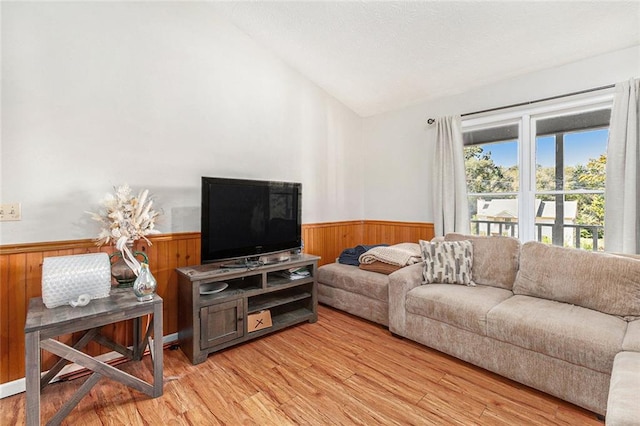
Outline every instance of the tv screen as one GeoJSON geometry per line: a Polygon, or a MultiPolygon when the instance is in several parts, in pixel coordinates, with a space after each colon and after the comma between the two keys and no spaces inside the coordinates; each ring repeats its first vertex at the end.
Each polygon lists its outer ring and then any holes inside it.
{"type": "Polygon", "coordinates": [[[201,263],[209,263],[223,260],[252,258],[268,254],[301,248],[301,183],[235,179],[212,177],[202,177],[201,232],[201,263]]]}

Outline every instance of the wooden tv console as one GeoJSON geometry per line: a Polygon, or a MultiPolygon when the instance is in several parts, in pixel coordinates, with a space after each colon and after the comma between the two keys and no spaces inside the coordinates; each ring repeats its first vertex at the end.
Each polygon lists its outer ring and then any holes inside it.
{"type": "Polygon", "coordinates": [[[319,257],[305,254],[291,255],[290,260],[249,268],[225,268],[218,264],[210,264],[178,268],[178,287],[179,330],[178,334],[181,348],[194,365],[204,362],[210,353],[265,335],[295,324],[307,321],[312,323],[317,321],[317,265],[319,257]],[[249,331],[248,317],[262,311],[268,311],[271,317],[272,326],[255,331],[249,331]],[[295,279],[287,276],[287,272],[297,268],[304,268],[309,271],[309,276],[295,279]],[[228,285],[224,290],[209,294],[201,294],[201,287],[205,289],[215,283],[228,285]]]}

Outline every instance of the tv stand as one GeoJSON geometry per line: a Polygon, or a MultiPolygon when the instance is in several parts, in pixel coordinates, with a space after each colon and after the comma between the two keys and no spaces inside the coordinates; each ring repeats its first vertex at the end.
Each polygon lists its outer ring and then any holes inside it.
{"type": "Polygon", "coordinates": [[[209,354],[246,341],[307,321],[312,323],[317,321],[317,264],[320,257],[304,254],[290,256],[289,260],[267,265],[260,264],[255,267],[233,267],[229,265],[211,264],[178,268],[178,291],[179,329],[178,333],[181,349],[193,364],[204,362],[209,354]],[[251,315],[267,311],[270,315],[273,325],[252,332],[248,320],[251,315]],[[201,295],[201,287],[213,283],[227,284],[223,290],[209,291],[201,295]],[[290,275],[295,270],[301,270],[306,273],[290,275]]]}

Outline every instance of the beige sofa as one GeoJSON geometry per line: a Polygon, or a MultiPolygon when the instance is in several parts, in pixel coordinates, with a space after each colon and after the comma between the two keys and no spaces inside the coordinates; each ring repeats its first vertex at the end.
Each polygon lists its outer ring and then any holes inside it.
{"type": "MultiPolygon", "coordinates": [[[[605,416],[614,360],[620,352],[640,352],[640,261],[625,257],[550,246],[535,242],[520,244],[517,240],[506,237],[470,237],[450,233],[445,240],[471,239],[473,246],[473,277],[476,287],[447,284],[422,284],[422,265],[412,265],[389,276],[389,328],[391,332],[416,341],[605,416]]],[[[620,399],[628,395],[637,407],[640,382],[632,381],[620,387],[620,399]]],[[[625,420],[616,420],[616,424],[624,424],[625,420]]],[[[619,376],[630,376],[620,371],[619,376]]]]}
{"type": "Polygon", "coordinates": [[[388,276],[360,270],[356,267],[336,264],[326,265],[319,269],[319,301],[384,325],[386,312],[390,331],[565,400],[607,417],[607,425],[640,424],[640,364],[640,260],[613,255],[561,248],[532,242],[521,245],[518,240],[507,237],[477,237],[449,234],[444,240],[471,240],[473,247],[472,277],[477,286],[446,284],[423,284],[423,263],[411,265],[388,276]],[[384,298],[383,288],[388,285],[388,299],[384,298]]]}
{"type": "Polygon", "coordinates": [[[388,287],[389,275],[362,270],[356,266],[341,264],[337,262],[321,266],[318,270],[318,301],[322,303],[374,322],[387,326],[389,318],[388,301],[388,287]]]}

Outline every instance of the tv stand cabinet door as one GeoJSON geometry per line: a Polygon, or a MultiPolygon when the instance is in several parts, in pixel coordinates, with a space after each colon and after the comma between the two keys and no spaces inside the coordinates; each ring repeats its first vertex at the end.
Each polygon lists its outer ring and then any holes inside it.
{"type": "Polygon", "coordinates": [[[200,314],[201,330],[200,342],[201,350],[205,350],[226,342],[240,338],[244,336],[244,315],[243,298],[222,303],[211,305],[201,308],[200,314]]]}

